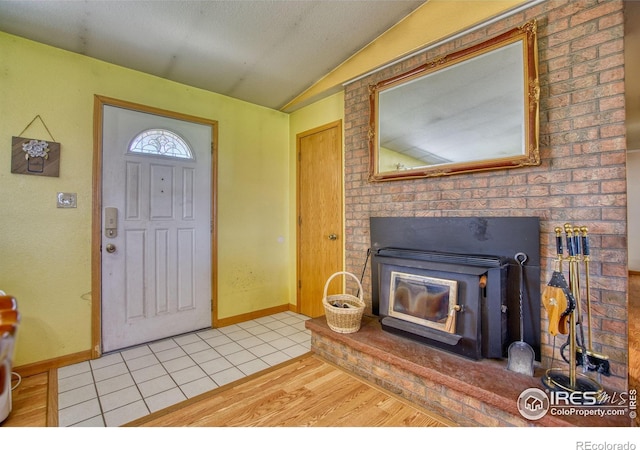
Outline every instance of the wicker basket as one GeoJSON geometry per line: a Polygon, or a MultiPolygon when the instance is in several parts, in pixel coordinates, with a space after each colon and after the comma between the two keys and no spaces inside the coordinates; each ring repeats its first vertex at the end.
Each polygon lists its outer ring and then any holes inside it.
{"type": "Polygon", "coordinates": [[[323,302],[327,323],[331,330],[344,334],[357,332],[360,328],[362,318],[365,306],[362,296],[362,287],[360,281],[352,274],[348,272],[336,272],[327,281],[324,288],[323,302]],[[327,296],[328,287],[332,279],[339,275],[348,275],[354,278],[358,285],[359,289],[359,297],[347,294],[337,294],[327,296]],[[345,305],[348,307],[338,307],[333,305],[337,303],[341,305],[345,305]]]}

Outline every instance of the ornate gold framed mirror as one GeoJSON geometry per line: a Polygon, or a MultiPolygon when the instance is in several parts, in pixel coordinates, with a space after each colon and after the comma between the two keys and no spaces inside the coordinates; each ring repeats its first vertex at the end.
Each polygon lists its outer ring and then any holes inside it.
{"type": "Polygon", "coordinates": [[[460,50],[428,62],[414,69],[370,86],[370,129],[369,133],[370,163],[370,181],[385,181],[450,175],[459,173],[539,165],[539,81],[538,76],[536,22],[532,21],[472,47],[460,50]]]}

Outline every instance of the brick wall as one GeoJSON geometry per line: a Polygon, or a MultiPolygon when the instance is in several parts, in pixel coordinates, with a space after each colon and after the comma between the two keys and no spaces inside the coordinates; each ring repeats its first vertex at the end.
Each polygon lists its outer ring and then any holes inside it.
{"type": "MultiPolygon", "coordinates": [[[[552,0],[546,2],[392,66],[345,87],[345,146],[346,268],[353,273],[361,273],[369,243],[369,218],[389,216],[467,217],[472,216],[538,216],[541,221],[541,289],[546,285],[554,268],[555,245],[554,228],[568,222],[589,228],[591,251],[590,276],[593,319],[593,337],[595,350],[610,357],[612,376],[603,378],[602,383],[609,389],[623,390],[627,389],[627,299],[626,144],[625,135],[623,29],[623,3],[619,1],[582,0],[569,2],[552,0]],[[541,165],[537,167],[491,171],[437,178],[372,183],[368,182],[369,154],[367,137],[369,116],[368,86],[455,50],[481,42],[533,19],[537,19],[540,85],[540,143],[541,165]]],[[[543,310],[542,341],[543,364],[549,364],[553,346],[547,331],[546,314],[543,310]]],[[[365,299],[370,303],[370,270],[363,281],[365,299]]],[[[558,348],[565,339],[557,339],[558,348]]]]}

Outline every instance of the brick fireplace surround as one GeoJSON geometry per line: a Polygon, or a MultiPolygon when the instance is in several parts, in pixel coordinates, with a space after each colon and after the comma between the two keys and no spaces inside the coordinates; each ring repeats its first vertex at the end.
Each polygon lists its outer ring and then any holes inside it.
{"type": "Polygon", "coordinates": [[[528,376],[506,370],[506,362],[490,359],[474,361],[440,350],[428,347],[421,343],[382,331],[377,317],[364,316],[360,330],[356,333],[342,334],[333,332],[328,326],[324,317],[309,320],[305,324],[312,334],[312,348],[315,353],[327,360],[412,402],[449,419],[460,426],[484,426],[493,427],[516,426],[535,426],[558,427],[575,426],[598,427],[624,427],[632,425],[628,416],[618,416],[609,418],[547,415],[533,423],[525,420],[517,410],[517,400],[520,393],[531,387],[543,388],[539,381],[545,370],[537,366],[534,373],[535,380],[528,376]]]}
{"type": "MultiPolygon", "coordinates": [[[[622,1],[579,0],[570,2],[549,0],[377,72],[345,86],[345,150],[346,270],[360,275],[370,244],[369,217],[435,217],[534,216],[540,218],[541,291],[553,273],[555,252],[554,228],[568,222],[589,228],[591,255],[590,265],[594,350],[609,356],[612,374],[601,381],[607,391],[627,391],[627,221],[624,57],[623,53],[624,21],[622,1]],[[368,181],[369,159],[368,139],[369,113],[368,86],[410,69],[436,57],[483,41],[533,19],[537,19],[540,81],[540,166],[457,175],[446,177],[372,183],[368,181]]],[[[392,337],[378,329],[378,321],[371,317],[371,279],[369,266],[362,282],[369,315],[359,332],[351,335],[338,335],[327,328],[322,318],[309,321],[313,350],[348,369],[368,373],[367,377],[389,388],[386,378],[401,380],[405,385],[393,387],[412,400],[423,404],[428,392],[430,407],[464,425],[530,425],[515,413],[514,386],[539,387],[539,377],[522,381],[517,373],[506,381],[495,374],[491,361],[480,362],[487,367],[471,371],[468,361],[437,350],[418,350],[404,338],[392,337]],[[456,387],[450,377],[452,373],[464,374],[465,382],[456,387]],[[385,349],[399,348],[406,354],[388,353],[385,349]]],[[[542,370],[549,366],[553,349],[545,311],[542,311],[542,370]]],[[[588,421],[556,423],[550,419],[538,425],[589,425],[588,421]]]]}

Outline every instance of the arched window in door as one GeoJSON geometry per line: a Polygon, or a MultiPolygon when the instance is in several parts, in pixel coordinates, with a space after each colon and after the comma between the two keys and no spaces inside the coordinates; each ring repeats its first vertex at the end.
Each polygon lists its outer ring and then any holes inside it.
{"type": "Polygon", "coordinates": [[[174,132],[164,129],[150,129],[144,131],[136,136],[131,142],[128,149],[128,153],[135,153],[161,156],[184,159],[195,159],[194,155],[188,143],[180,136],[174,132]]]}

